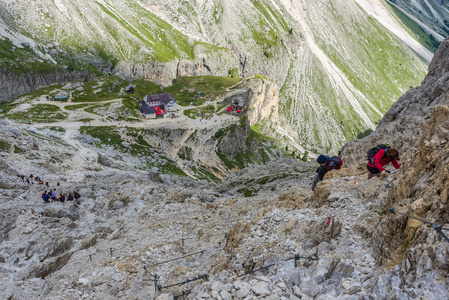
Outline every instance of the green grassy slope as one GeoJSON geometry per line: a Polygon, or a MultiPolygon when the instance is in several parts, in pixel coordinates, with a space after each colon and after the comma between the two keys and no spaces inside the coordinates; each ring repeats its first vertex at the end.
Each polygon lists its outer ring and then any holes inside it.
{"type": "Polygon", "coordinates": [[[376,124],[381,117],[400,96],[410,88],[419,85],[426,73],[426,64],[412,51],[399,41],[374,19],[365,15],[359,7],[340,3],[327,2],[326,4],[309,7],[329,16],[325,19],[309,19],[315,35],[314,40],[321,50],[341,72],[337,77],[341,76],[350,82],[343,85],[349,88],[345,90],[335,85],[334,72],[304,45],[296,54],[296,58],[302,63],[292,63],[285,83],[280,92],[280,112],[288,126],[299,136],[297,138],[306,149],[324,151],[336,149],[347,141],[350,141],[371,128],[361,117],[361,112],[365,113],[372,124],[376,124]],[[352,104],[354,98],[358,102],[359,108],[352,104]],[[348,89],[352,96],[347,95],[348,89]]]}
{"type": "MultiPolygon", "coordinates": [[[[446,0],[418,0],[420,1],[412,0],[384,0],[392,9],[396,5],[425,24],[437,33],[445,37],[449,36],[449,2],[446,0]]],[[[404,18],[403,13],[397,11],[397,7],[394,12],[401,20],[405,20],[409,17],[404,18]]],[[[413,31],[416,35],[420,31],[413,31]]],[[[409,23],[409,21],[405,21],[405,23],[409,23]]]]}
{"type": "Polygon", "coordinates": [[[433,35],[429,33],[414,20],[411,18],[395,5],[389,2],[386,2],[391,11],[404,26],[406,28],[409,30],[410,34],[424,46],[428,49],[434,53],[440,44],[433,35]]]}

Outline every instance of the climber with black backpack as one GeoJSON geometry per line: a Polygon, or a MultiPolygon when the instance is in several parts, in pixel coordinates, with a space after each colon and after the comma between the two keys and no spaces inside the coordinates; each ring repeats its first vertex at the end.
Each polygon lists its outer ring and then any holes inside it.
{"type": "Polygon", "coordinates": [[[312,186],[312,190],[314,190],[318,182],[322,181],[326,173],[330,171],[331,170],[339,170],[341,167],[343,163],[340,157],[339,156],[335,156],[331,157],[323,155],[321,155],[317,158],[317,162],[321,165],[317,168],[317,173],[314,179],[312,186]]]}
{"type": "Polygon", "coordinates": [[[380,174],[383,170],[389,173],[391,172],[383,168],[383,167],[391,162],[396,169],[398,169],[402,166],[398,162],[400,159],[398,150],[394,148],[387,144],[380,144],[375,147],[371,148],[367,153],[367,168],[369,172],[368,175],[368,179],[370,179],[376,174],[380,174]]]}

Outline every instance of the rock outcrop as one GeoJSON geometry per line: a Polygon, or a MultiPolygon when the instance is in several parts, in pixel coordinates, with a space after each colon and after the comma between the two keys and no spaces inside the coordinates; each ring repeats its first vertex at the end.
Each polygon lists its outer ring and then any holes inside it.
{"type": "Polygon", "coordinates": [[[128,79],[137,78],[143,78],[154,82],[163,86],[167,86],[171,85],[173,80],[179,77],[192,76],[201,76],[206,75],[223,76],[225,77],[231,74],[231,70],[238,68],[238,62],[231,51],[221,50],[221,51],[208,54],[201,54],[193,60],[180,60],[176,58],[172,61],[164,63],[162,62],[151,62],[144,63],[121,61],[114,68],[113,73],[128,79]]]}
{"type": "Polygon", "coordinates": [[[12,100],[23,94],[29,93],[42,88],[55,84],[63,84],[70,81],[82,81],[93,76],[87,71],[81,71],[69,72],[63,68],[55,68],[51,71],[45,72],[36,72],[32,71],[22,72],[11,71],[0,67],[0,102],[12,100]]]}
{"type": "MultiPolygon", "coordinates": [[[[389,198],[385,198],[385,208],[393,206],[397,211],[447,227],[449,220],[448,191],[449,187],[447,162],[449,157],[449,38],[442,43],[429,67],[429,72],[421,85],[409,91],[396,102],[383,118],[375,132],[363,139],[349,143],[343,147],[342,152],[344,161],[359,168],[365,168],[364,151],[381,142],[389,143],[399,149],[402,166],[394,178],[393,187],[391,191],[392,205],[389,198]]],[[[373,242],[376,246],[376,255],[379,263],[387,265],[400,263],[400,272],[407,274],[407,281],[426,277],[425,273],[436,268],[447,269],[446,263],[440,263],[447,257],[445,240],[429,226],[422,222],[399,215],[388,214],[377,227],[373,237],[373,242]]]]}

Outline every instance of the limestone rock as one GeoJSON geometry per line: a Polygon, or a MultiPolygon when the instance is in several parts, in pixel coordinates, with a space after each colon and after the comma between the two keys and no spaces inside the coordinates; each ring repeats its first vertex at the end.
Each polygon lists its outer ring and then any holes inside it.
{"type": "Polygon", "coordinates": [[[319,294],[321,289],[320,289],[319,285],[312,280],[307,280],[309,281],[303,281],[299,286],[302,292],[303,293],[312,298],[318,295],[319,294]]]}
{"type": "Polygon", "coordinates": [[[252,287],[253,292],[258,296],[266,296],[270,294],[271,293],[270,291],[267,283],[261,281],[259,282],[258,282],[254,285],[252,287]]]}

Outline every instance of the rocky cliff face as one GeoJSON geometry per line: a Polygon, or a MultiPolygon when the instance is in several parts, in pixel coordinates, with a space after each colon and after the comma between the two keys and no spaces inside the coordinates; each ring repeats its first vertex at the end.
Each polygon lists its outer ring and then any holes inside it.
{"type": "Polygon", "coordinates": [[[38,89],[49,86],[53,84],[63,84],[69,81],[81,81],[92,76],[88,71],[83,71],[69,72],[62,68],[55,68],[51,71],[45,72],[40,72],[30,71],[25,73],[21,72],[10,71],[0,67],[0,102],[14,99],[23,94],[29,93],[38,89]]]}
{"type": "MultiPolygon", "coordinates": [[[[342,148],[343,160],[352,165],[364,168],[364,152],[378,143],[385,142],[389,143],[399,150],[403,165],[394,178],[392,193],[393,205],[398,211],[442,225],[447,224],[448,220],[448,190],[447,171],[449,131],[448,115],[449,111],[448,94],[449,66],[449,40],[445,39],[442,43],[429,67],[429,72],[422,85],[409,91],[396,102],[383,118],[375,132],[363,139],[349,143],[342,148]]],[[[391,215],[383,220],[373,237],[376,245],[376,253],[381,263],[389,263],[393,261],[401,264],[401,272],[408,273],[411,279],[423,277],[426,270],[437,268],[447,268],[441,261],[441,251],[448,248],[440,243],[444,242],[436,233],[433,228],[419,221],[410,219],[399,215],[391,215]]],[[[385,205],[391,206],[389,200],[385,197],[385,205]]]]}
{"type": "Polygon", "coordinates": [[[249,99],[248,104],[249,109],[247,110],[246,114],[250,122],[251,126],[259,124],[261,132],[269,136],[275,135],[273,129],[277,127],[279,119],[278,104],[279,98],[279,91],[275,83],[267,79],[249,79],[240,85],[251,90],[252,93],[249,99]]]}
{"type": "Polygon", "coordinates": [[[182,60],[174,59],[173,61],[165,63],[161,62],[150,62],[144,63],[120,61],[112,71],[116,74],[126,78],[143,78],[164,86],[168,86],[172,84],[172,80],[179,77],[190,76],[201,76],[206,75],[223,76],[225,77],[230,75],[232,70],[238,68],[238,60],[228,51],[223,50],[219,52],[208,54],[199,54],[198,57],[193,60],[182,60]]]}

